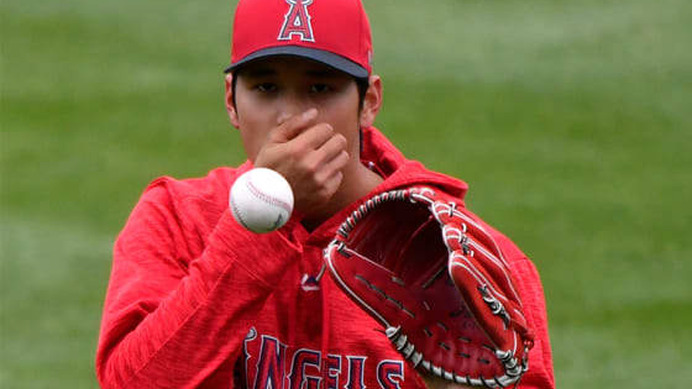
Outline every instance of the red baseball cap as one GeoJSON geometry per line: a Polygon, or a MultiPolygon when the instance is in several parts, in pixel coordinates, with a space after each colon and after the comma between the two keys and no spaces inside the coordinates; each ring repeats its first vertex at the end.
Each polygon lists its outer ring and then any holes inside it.
{"type": "Polygon", "coordinates": [[[366,13],[360,0],[239,0],[236,10],[234,22],[231,55],[231,64],[224,72],[231,72],[252,61],[265,57],[283,55],[303,57],[320,62],[358,78],[367,78],[371,72],[372,44],[370,26],[366,13]]]}

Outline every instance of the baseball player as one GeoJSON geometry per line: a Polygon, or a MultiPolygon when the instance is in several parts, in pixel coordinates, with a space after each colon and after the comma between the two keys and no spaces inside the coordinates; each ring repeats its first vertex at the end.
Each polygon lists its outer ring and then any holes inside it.
{"type": "MultiPolygon", "coordinates": [[[[325,251],[345,219],[375,194],[417,186],[436,189],[463,206],[463,198],[469,187],[464,182],[426,169],[421,163],[405,158],[373,124],[383,102],[383,80],[371,71],[372,50],[370,25],[360,0],[239,0],[233,27],[231,64],[226,71],[226,105],[231,124],[239,131],[248,161],[237,167],[219,167],[203,178],[181,180],[165,177],[153,181],[146,189],[116,241],[96,358],[96,372],[101,386],[111,388],[233,388],[407,388],[517,385],[521,388],[554,388],[554,383],[544,299],[540,279],[531,261],[507,238],[473,215],[470,224],[485,232],[496,249],[475,249],[505,260],[520,302],[522,336],[532,333],[522,358],[502,353],[500,365],[516,372],[493,377],[485,373],[450,374],[450,368],[421,367],[419,358],[396,345],[387,327],[325,269],[325,251]],[[279,230],[259,235],[241,228],[228,210],[228,192],[237,177],[254,167],[268,167],[282,174],[290,183],[295,195],[295,210],[289,222],[279,230]]],[[[363,234],[362,239],[386,246],[386,237],[363,234]]],[[[513,311],[501,318],[514,324],[513,311]]],[[[506,314],[509,301],[495,311],[506,314]]],[[[466,364],[452,361],[452,367],[466,364]]],[[[476,315],[476,324],[485,320],[476,315]]]]}

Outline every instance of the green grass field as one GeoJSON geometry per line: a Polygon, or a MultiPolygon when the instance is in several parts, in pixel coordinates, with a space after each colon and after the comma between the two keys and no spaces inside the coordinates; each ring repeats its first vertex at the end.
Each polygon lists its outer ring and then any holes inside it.
{"type": "MultiPolygon", "coordinates": [[[[692,386],[692,281],[692,110],[692,3],[685,0],[484,1],[474,0],[367,0],[374,32],[375,68],[385,81],[385,106],[377,124],[408,155],[437,170],[463,178],[471,185],[469,204],[478,213],[509,235],[533,258],[544,279],[558,388],[682,388],[692,386]]],[[[0,388],[95,388],[93,362],[102,305],[110,268],[111,244],[146,184],[159,175],[198,177],[217,165],[234,165],[243,160],[238,137],[225,118],[221,69],[227,63],[233,3],[219,0],[190,2],[69,0],[37,3],[20,0],[3,0],[0,6],[2,70],[1,132],[1,319],[0,388]]]]}

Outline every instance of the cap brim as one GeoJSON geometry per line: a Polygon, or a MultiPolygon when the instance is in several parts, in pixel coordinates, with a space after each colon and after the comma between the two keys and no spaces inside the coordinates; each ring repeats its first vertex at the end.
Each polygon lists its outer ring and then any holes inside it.
{"type": "Polygon", "coordinates": [[[233,72],[244,65],[256,60],[273,56],[295,56],[310,59],[324,64],[357,78],[366,78],[370,75],[365,68],[346,58],[336,54],[323,50],[297,46],[281,46],[279,47],[271,47],[257,51],[234,63],[224,70],[225,73],[233,72]]]}

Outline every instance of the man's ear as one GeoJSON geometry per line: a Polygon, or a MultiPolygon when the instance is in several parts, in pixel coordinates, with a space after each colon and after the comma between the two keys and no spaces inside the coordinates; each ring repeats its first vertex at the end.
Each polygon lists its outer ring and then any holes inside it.
{"type": "Polygon", "coordinates": [[[233,74],[229,73],[225,77],[225,104],[227,111],[231,123],[235,128],[239,128],[239,123],[237,111],[234,103],[233,92],[234,94],[233,85],[233,74]]]}
{"type": "Polygon", "coordinates": [[[364,128],[372,126],[379,111],[382,104],[383,94],[382,79],[377,75],[371,75],[369,78],[369,85],[364,97],[363,106],[360,115],[360,124],[361,128],[364,128]]]}

